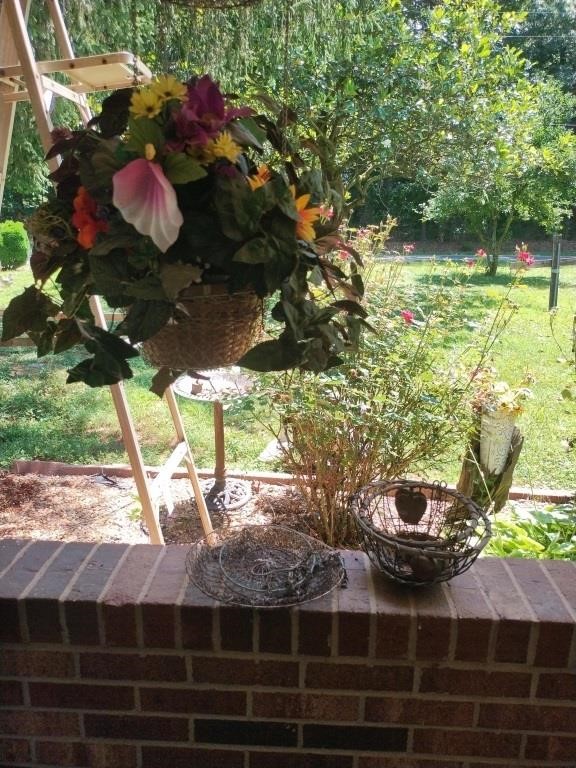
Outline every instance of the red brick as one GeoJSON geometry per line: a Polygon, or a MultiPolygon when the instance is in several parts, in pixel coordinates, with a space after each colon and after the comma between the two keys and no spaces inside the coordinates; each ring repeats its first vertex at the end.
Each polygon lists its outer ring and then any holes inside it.
{"type": "Polygon", "coordinates": [[[452,621],[452,613],[442,585],[438,584],[415,591],[413,597],[413,604],[417,619],[416,658],[426,660],[443,660],[449,658],[452,621]]]}
{"type": "Polygon", "coordinates": [[[352,751],[387,752],[406,752],[408,732],[405,728],[394,727],[339,725],[332,724],[328,725],[304,724],[302,727],[303,747],[352,751]]]}
{"type": "Polygon", "coordinates": [[[384,659],[407,659],[409,656],[409,639],[410,635],[411,619],[410,615],[378,614],[376,620],[376,642],[375,653],[376,657],[384,659]]]}
{"type": "Polygon", "coordinates": [[[203,714],[242,715],[246,713],[246,693],[239,691],[207,690],[191,690],[184,688],[140,688],[141,711],[162,712],[175,712],[193,714],[203,714]]]}
{"type": "Polygon", "coordinates": [[[146,747],[142,748],[142,768],[165,768],[169,766],[173,768],[244,768],[244,753],[240,751],[169,747],[146,747]]]}
{"type": "Polygon", "coordinates": [[[59,618],[59,604],[57,599],[26,599],[24,603],[28,630],[30,642],[41,643],[49,643],[62,644],[64,640],[59,618]]]}
{"type": "Polygon", "coordinates": [[[527,657],[532,627],[532,623],[502,619],[498,622],[497,629],[497,636],[494,657],[495,662],[506,662],[522,664],[527,663],[527,657]]]}
{"type": "Polygon", "coordinates": [[[28,539],[0,539],[0,573],[8,568],[16,556],[26,547],[31,543],[28,539]]]}
{"type": "Polygon", "coordinates": [[[187,578],[185,564],[189,548],[185,546],[169,546],[165,548],[163,559],[157,569],[146,593],[140,602],[142,617],[144,647],[157,647],[172,648],[175,644],[175,633],[176,605],[183,585],[187,578]]]}
{"type": "Polygon", "coordinates": [[[359,716],[359,697],[353,696],[336,696],[316,694],[296,694],[276,692],[272,693],[259,692],[255,691],[253,695],[253,714],[258,717],[313,720],[319,722],[333,722],[357,721],[359,716]]]}
{"type": "Polygon", "coordinates": [[[122,680],[157,680],[165,682],[186,680],[186,671],[184,659],[178,656],[137,654],[98,653],[87,652],[80,654],[80,671],[83,678],[122,680]]]}
{"type": "Polygon", "coordinates": [[[20,620],[18,608],[18,602],[14,599],[2,599],[0,596],[0,615],[3,619],[0,622],[0,643],[19,643],[23,642],[23,637],[20,624],[20,620]]]}
{"type": "Polygon", "coordinates": [[[184,649],[199,650],[213,650],[213,624],[215,608],[217,606],[182,606],[180,610],[182,634],[182,644],[184,649]]]}
{"type": "Polygon", "coordinates": [[[372,666],[345,664],[311,663],[307,664],[306,677],[306,687],[311,688],[321,688],[359,690],[371,690],[380,691],[385,690],[408,691],[412,689],[413,681],[413,668],[408,666],[372,666]]]}
{"type": "Polygon", "coordinates": [[[4,707],[7,706],[16,706],[24,704],[23,693],[23,688],[22,683],[18,681],[0,680],[0,705],[4,707]]]}
{"type": "Polygon", "coordinates": [[[455,660],[484,662],[488,656],[491,634],[493,630],[495,616],[490,605],[482,591],[481,585],[476,578],[473,569],[456,577],[446,585],[454,605],[455,614],[457,618],[457,636],[455,652],[455,660]]]}
{"type": "Polygon", "coordinates": [[[93,543],[71,542],[65,545],[50,564],[48,569],[34,586],[27,594],[26,598],[41,600],[57,600],[61,595],[84,561],[94,547],[93,543]]]}
{"type": "Polygon", "coordinates": [[[516,579],[526,596],[539,622],[539,634],[534,663],[539,666],[565,667],[568,663],[572,640],[574,623],[572,617],[551,585],[545,569],[538,560],[527,560],[519,558],[514,558],[509,560],[508,564],[516,579]]]}
{"type": "Polygon", "coordinates": [[[89,766],[89,768],[137,768],[137,754],[136,747],[120,744],[65,742],[54,742],[46,741],[36,743],[36,759],[38,763],[59,766],[89,766]]]}
{"type": "Polygon", "coordinates": [[[539,731],[576,733],[576,707],[538,706],[511,704],[506,705],[490,703],[480,705],[479,727],[495,728],[503,730],[539,731]]]}
{"type": "Polygon", "coordinates": [[[15,560],[0,579],[0,596],[4,599],[18,599],[22,593],[54,553],[64,545],[60,542],[44,541],[34,541],[17,560],[15,560]]]}
{"type": "Polygon", "coordinates": [[[461,762],[460,760],[448,758],[449,762],[444,759],[440,760],[404,757],[367,757],[359,756],[358,768],[472,768],[468,762],[461,762]]]}
{"type": "Polygon", "coordinates": [[[291,609],[276,609],[272,610],[261,610],[258,612],[259,618],[259,645],[258,649],[260,652],[284,654],[290,654],[292,650],[292,614],[291,609]]]}
{"type": "Polygon", "coordinates": [[[110,576],[127,549],[127,544],[101,544],[93,553],[84,565],[72,587],[66,594],[64,602],[67,631],[72,644],[93,645],[100,644],[96,602],[105,588],[110,576]]]}
{"type": "Polygon", "coordinates": [[[96,646],[100,645],[100,633],[96,602],[89,600],[76,600],[73,602],[64,602],[65,622],[70,643],[75,644],[96,646]]]}
{"type": "Polygon", "coordinates": [[[135,647],[138,643],[136,623],[136,603],[147,579],[156,562],[163,552],[162,546],[136,545],[129,548],[127,556],[100,598],[105,630],[105,645],[119,647],[135,647]]]}
{"type": "Polygon", "coordinates": [[[543,698],[576,700],[576,673],[541,673],[539,679],[537,690],[537,697],[543,698]]]}
{"type": "Polygon", "coordinates": [[[412,603],[411,592],[406,586],[395,583],[373,568],[372,572],[377,614],[376,627],[376,642],[375,653],[378,658],[389,659],[409,658],[409,642],[413,611],[411,607],[412,603]]]}
{"type": "Polygon", "coordinates": [[[85,732],[88,737],[141,741],[188,741],[188,719],[183,717],[179,718],[174,717],[168,718],[145,716],[86,714],[84,716],[85,732]]]}
{"type": "Polygon", "coordinates": [[[472,726],[473,722],[474,706],[473,702],[449,702],[434,700],[386,698],[375,698],[367,697],[365,721],[400,724],[459,726],[472,726]]]}
{"type": "Polygon", "coordinates": [[[480,558],[475,565],[475,576],[482,587],[483,592],[498,618],[498,624],[494,659],[500,662],[526,663],[531,627],[534,621],[534,614],[512,580],[503,561],[497,558],[480,558]]]}
{"type": "Polygon", "coordinates": [[[556,560],[546,561],[541,563],[541,567],[545,569],[548,575],[549,575],[559,591],[564,597],[567,603],[572,607],[576,606],[576,564],[573,562],[556,560]]]}
{"type": "Polygon", "coordinates": [[[79,718],[77,714],[49,711],[4,710],[0,714],[0,733],[5,735],[26,736],[48,736],[56,734],[60,736],[78,736],[80,732],[79,718]]]}
{"type": "Polygon", "coordinates": [[[310,603],[303,603],[298,610],[298,640],[297,645],[298,653],[305,655],[330,656],[333,650],[332,625],[332,619],[334,610],[333,603],[333,594],[330,593],[310,603]]]}
{"type": "Polygon", "coordinates": [[[222,650],[227,651],[245,651],[249,652],[253,650],[253,636],[254,614],[253,610],[249,608],[245,608],[225,606],[221,606],[219,614],[220,624],[220,641],[222,650]]]}
{"type": "Polygon", "coordinates": [[[423,670],[420,685],[420,692],[459,695],[474,697],[528,697],[530,691],[531,675],[527,673],[520,673],[497,671],[458,669],[446,667],[434,667],[423,670]]]}
{"type": "Polygon", "coordinates": [[[539,627],[538,641],[533,664],[537,666],[562,668],[568,666],[574,631],[574,624],[548,623],[541,623],[539,627]]]}
{"type": "Polygon", "coordinates": [[[48,683],[29,683],[31,704],[35,707],[53,707],[61,709],[71,708],[78,710],[129,710],[134,709],[134,691],[132,687],[120,686],[77,684],[58,684],[52,682],[48,683]]]}
{"type": "Polygon", "coordinates": [[[342,552],[348,579],[346,588],[340,588],[335,592],[338,602],[338,656],[368,656],[369,652],[371,603],[370,599],[371,583],[366,569],[371,567],[365,555],[357,552],[342,552]]]}
{"type": "Polygon", "coordinates": [[[349,756],[339,755],[321,755],[317,753],[312,754],[300,753],[292,753],[270,752],[249,752],[249,764],[250,768],[292,768],[352,768],[353,764],[353,758],[349,756]]]}
{"type": "Polygon", "coordinates": [[[33,649],[27,650],[21,650],[3,649],[0,655],[0,674],[7,676],[28,677],[41,677],[68,678],[75,675],[73,654],[57,651],[46,651],[33,649]]]}
{"type": "Polygon", "coordinates": [[[194,722],[194,739],[196,743],[226,745],[250,745],[286,747],[296,747],[298,738],[297,727],[296,723],[248,720],[232,720],[196,718],[194,722]]]}
{"type": "Polygon", "coordinates": [[[143,634],[143,643],[145,648],[161,648],[170,649],[176,647],[175,627],[176,609],[175,605],[153,604],[146,604],[140,606],[142,618],[143,634]]]}
{"type": "Polygon", "coordinates": [[[454,658],[459,661],[481,662],[486,661],[489,651],[491,637],[494,627],[494,622],[490,620],[480,619],[472,620],[458,620],[457,625],[457,640],[454,658]]]}
{"type": "Polygon", "coordinates": [[[0,737],[0,755],[2,756],[2,760],[6,763],[12,764],[27,763],[31,761],[30,749],[30,745],[28,741],[23,739],[13,739],[0,737]]]}
{"type": "Polygon", "coordinates": [[[447,756],[451,755],[460,757],[471,756],[503,758],[518,758],[520,754],[521,740],[521,734],[512,734],[489,732],[483,732],[477,729],[456,731],[452,730],[422,729],[414,729],[413,752],[431,756],[436,755],[447,756]]]}
{"type": "Polygon", "coordinates": [[[92,554],[83,567],[72,587],[67,594],[67,601],[73,602],[77,600],[86,601],[96,601],[101,595],[108,582],[113,571],[120,561],[129,546],[127,544],[101,544],[92,554]]]}
{"type": "Polygon", "coordinates": [[[245,659],[215,658],[195,658],[193,662],[193,682],[235,685],[255,685],[279,687],[298,687],[298,662],[291,662],[245,659]]]}
{"type": "Polygon", "coordinates": [[[528,759],[533,760],[557,760],[573,761],[576,754],[576,738],[552,735],[553,736],[535,736],[529,735],[527,739],[525,754],[528,759]]]}

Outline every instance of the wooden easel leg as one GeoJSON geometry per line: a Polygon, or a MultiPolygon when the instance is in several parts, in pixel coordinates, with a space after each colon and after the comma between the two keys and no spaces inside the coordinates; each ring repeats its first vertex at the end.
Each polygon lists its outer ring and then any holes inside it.
{"type": "Polygon", "coordinates": [[[205,535],[208,536],[213,532],[213,528],[201,487],[197,471],[189,445],[186,436],[182,419],[172,387],[168,387],[164,393],[164,397],[168,406],[175,428],[178,439],[186,444],[187,449],[184,458],[188,474],[194,493],[196,503],[205,535]]]}

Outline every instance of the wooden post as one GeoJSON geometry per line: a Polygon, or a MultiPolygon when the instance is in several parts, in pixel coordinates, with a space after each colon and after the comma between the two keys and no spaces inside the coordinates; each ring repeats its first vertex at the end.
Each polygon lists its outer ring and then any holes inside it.
{"type": "Polygon", "coordinates": [[[561,235],[557,234],[553,234],[553,244],[551,266],[551,271],[549,295],[549,310],[556,308],[558,305],[558,294],[560,271],[561,245],[561,235]]]}
{"type": "Polygon", "coordinates": [[[226,483],[225,450],[224,435],[223,405],[221,401],[215,400],[213,404],[214,433],[215,455],[214,485],[212,491],[218,493],[224,491],[226,483]]]}
{"type": "MultiPolygon", "coordinates": [[[[17,90],[6,83],[0,83],[0,212],[1,210],[6,178],[16,105],[15,102],[4,102],[2,95],[17,90]]],[[[0,3],[0,67],[18,63],[18,57],[8,17],[8,1],[0,3]]],[[[27,20],[31,0],[21,0],[20,10],[25,21],[27,20]]]]}

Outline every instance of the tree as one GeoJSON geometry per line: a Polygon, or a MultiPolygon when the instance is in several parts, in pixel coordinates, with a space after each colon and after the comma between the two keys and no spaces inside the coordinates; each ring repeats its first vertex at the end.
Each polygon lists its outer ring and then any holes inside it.
{"type": "Polygon", "coordinates": [[[484,117],[482,129],[468,150],[459,152],[438,183],[424,210],[427,218],[442,222],[457,216],[477,238],[488,255],[487,273],[496,274],[501,247],[514,221],[535,221],[549,232],[558,230],[576,202],[576,136],[564,128],[565,121],[575,108],[576,100],[563,92],[556,82],[546,81],[534,84],[523,82],[518,85],[515,97],[484,117]]]}

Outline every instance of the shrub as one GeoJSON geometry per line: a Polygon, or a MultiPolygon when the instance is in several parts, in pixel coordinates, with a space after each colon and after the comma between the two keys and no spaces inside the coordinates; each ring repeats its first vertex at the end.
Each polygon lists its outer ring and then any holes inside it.
{"type": "Polygon", "coordinates": [[[25,264],[27,260],[29,251],[29,239],[23,224],[17,221],[7,220],[0,223],[0,267],[3,269],[14,269],[25,264]]]}
{"type": "Polygon", "coordinates": [[[500,515],[494,523],[494,536],[486,550],[486,554],[504,557],[514,557],[544,559],[576,560],[576,500],[565,504],[530,508],[512,505],[509,513],[500,515]]]}
{"type": "MultiPolygon", "coordinates": [[[[505,323],[495,323],[490,317],[484,331],[478,330],[463,360],[453,361],[448,351],[453,330],[465,324],[468,274],[453,264],[445,269],[436,266],[434,280],[419,289],[401,284],[402,259],[398,259],[374,265],[367,289],[369,320],[374,332],[363,335],[359,352],[333,371],[312,375],[307,372],[287,374],[273,379],[268,391],[284,434],[283,461],[285,469],[293,474],[298,488],[304,498],[314,532],[331,546],[343,546],[354,543],[355,533],[348,510],[350,496],[371,481],[424,473],[456,447],[465,444],[471,427],[471,402],[474,378],[505,323]]],[[[510,304],[504,313],[509,320],[514,307],[510,304]]]]}

